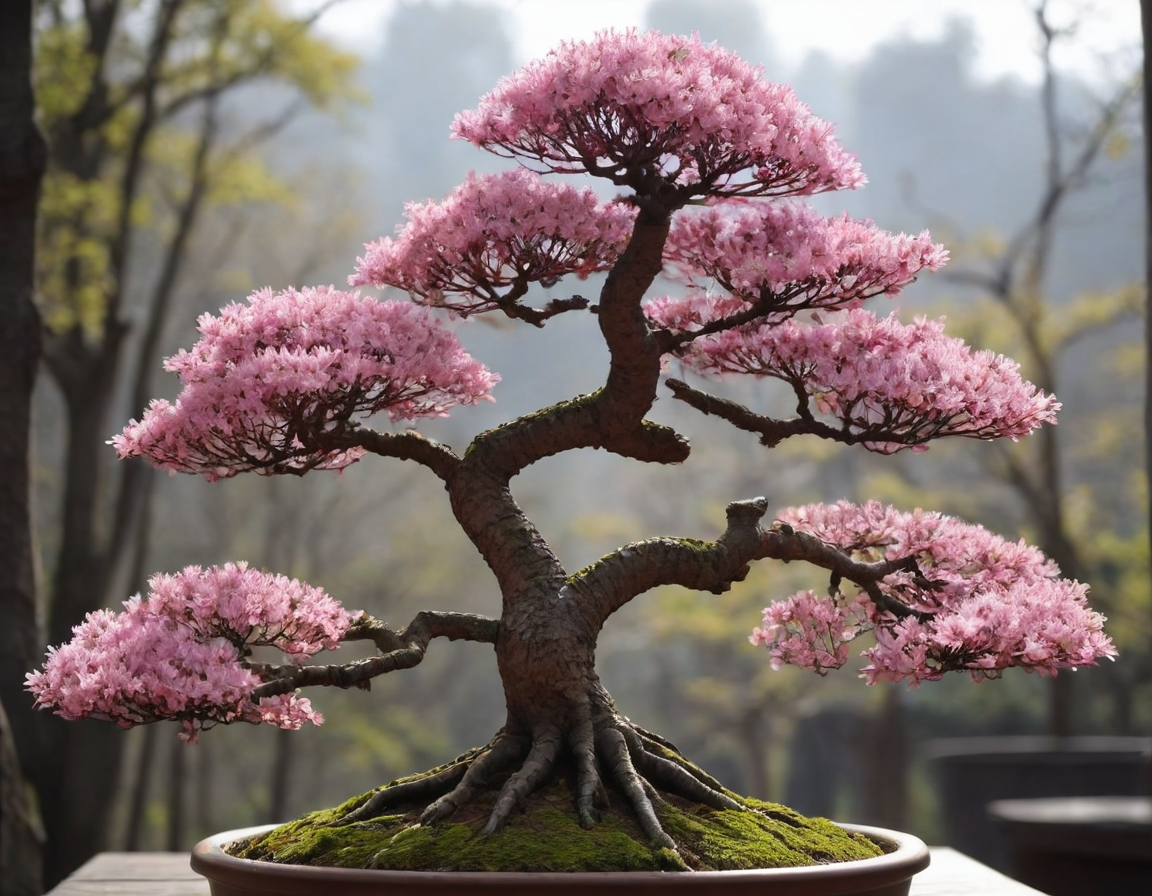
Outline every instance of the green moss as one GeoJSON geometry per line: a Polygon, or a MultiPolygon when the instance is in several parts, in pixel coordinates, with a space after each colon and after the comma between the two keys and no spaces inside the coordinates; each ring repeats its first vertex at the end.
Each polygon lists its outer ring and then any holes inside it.
{"type": "Polygon", "coordinates": [[[809,819],[782,806],[751,800],[742,800],[753,811],[715,810],[699,807],[686,811],[667,804],[660,806],[658,812],[663,827],[676,842],[691,851],[701,867],[721,869],[752,869],[774,867],[790,867],[867,858],[881,854],[879,848],[866,838],[850,835],[830,821],[821,818],[809,819]]]}
{"type": "Polygon", "coordinates": [[[589,831],[581,828],[576,820],[570,782],[560,775],[532,797],[525,809],[494,835],[480,835],[495,794],[459,811],[450,821],[426,828],[416,823],[422,805],[399,806],[396,814],[354,824],[341,824],[341,817],[371,796],[363,793],[334,809],[316,812],[234,847],[232,853],[242,857],[283,863],[410,870],[495,871],[651,871],[741,869],[805,865],[869,857],[881,852],[874,843],[848,834],[825,819],[808,819],[780,806],[743,799],[750,811],[719,811],[673,798],[656,803],[662,825],[678,845],[680,854],[653,846],[638,828],[627,805],[614,793],[604,819],[589,831]]]}
{"type": "MultiPolygon", "coordinates": [[[[620,549],[606,554],[597,560],[581,568],[569,576],[566,582],[570,585],[577,583],[588,576],[591,572],[602,564],[619,557],[620,549]]],[[[662,536],[663,540],[675,543],[692,551],[705,552],[715,549],[715,542],[685,537],[662,536]]]]}
{"type": "Polygon", "coordinates": [[[471,455],[480,445],[490,442],[497,442],[508,434],[530,424],[551,423],[558,415],[588,406],[598,400],[603,390],[601,389],[589,394],[582,394],[521,416],[513,420],[480,433],[473,441],[465,452],[465,457],[471,455]]]}

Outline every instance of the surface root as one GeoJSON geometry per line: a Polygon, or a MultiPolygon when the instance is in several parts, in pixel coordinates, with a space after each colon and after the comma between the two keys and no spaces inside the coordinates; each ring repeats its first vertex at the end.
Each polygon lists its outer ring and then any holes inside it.
{"type": "Polygon", "coordinates": [[[489,835],[501,829],[516,810],[549,778],[566,750],[575,772],[574,797],[577,817],[584,828],[595,826],[609,802],[604,782],[611,784],[625,797],[641,830],[653,844],[677,852],[676,844],[661,825],[657,811],[661,792],[719,810],[754,811],[729,795],[720,783],[683,758],[672,744],[635,726],[618,715],[594,725],[590,712],[582,709],[567,732],[550,725],[542,726],[530,737],[500,732],[487,747],[472,751],[445,767],[427,775],[383,788],[343,819],[347,822],[364,821],[381,815],[392,806],[432,799],[420,816],[420,825],[431,825],[443,820],[485,793],[500,789],[482,832],[489,835]]]}

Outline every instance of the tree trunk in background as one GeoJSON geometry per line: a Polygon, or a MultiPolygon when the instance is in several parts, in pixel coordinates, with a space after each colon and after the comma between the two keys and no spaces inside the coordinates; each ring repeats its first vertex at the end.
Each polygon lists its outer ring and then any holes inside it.
{"type": "Polygon", "coordinates": [[[266,823],[281,824],[289,820],[287,807],[291,790],[291,775],[296,739],[293,732],[288,730],[277,730],[275,734],[275,747],[269,785],[269,807],[266,823]]]}
{"type": "Polygon", "coordinates": [[[132,852],[140,850],[153,770],[155,763],[157,743],[159,739],[159,730],[156,725],[145,726],[141,735],[143,739],[135,764],[129,793],[128,814],[123,844],[123,850],[132,852]]]}
{"type": "Polygon", "coordinates": [[[901,690],[896,684],[884,685],[882,705],[878,713],[869,715],[865,724],[863,776],[861,782],[861,806],[864,822],[899,830],[905,829],[908,811],[908,792],[907,772],[910,764],[907,723],[901,690]]]}
{"type": "MultiPolygon", "coordinates": [[[[1152,107],[1152,89],[1149,85],[1152,78],[1152,63],[1147,48],[1152,37],[1152,0],[1141,0],[1142,35],[1145,49],[1143,63],[1144,107],[1143,105],[1145,180],[1146,308],[1145,319],[1145,468],[1151,503],[1152,501],[1152,301],[1149,297],[1152,293],[1152,107]]],[[[1149,537],[1152,541],[1152,504],[1150,504],[1150,516],[1149,537]]]]}
{"type": "Polygon", "coordinates": [[[24,674],[32,669],[40,657],[44,642],[37,596],[31,521],[29,447],[32,393],[40,352],[40,321],[33,301],[36,210],[47,151],[34,121],[34,100],[30,76],[32,0],[8,0],[0,5],[0,888],[6,894],[37,894],[41,893],[38,828],[28,801],[17,756],[33,750],[37,735],[30,697],[23,689],[24,674]]]}
{"type": "Polygon", "coordinates": [[[41,838],[17,755],[4,707],[0,703],[0,893],[4,896],[38,896],[42,893],[40,855],[41,838]]]}
{"type": "Polygon", "coordinates": [[[174,738],[169,748],[170,752],[167,832],[165,848],[171,852],[178,852],[188,848],[185,844],[186,814],[186,799],[187,755],[188,745],[174,738]]]}

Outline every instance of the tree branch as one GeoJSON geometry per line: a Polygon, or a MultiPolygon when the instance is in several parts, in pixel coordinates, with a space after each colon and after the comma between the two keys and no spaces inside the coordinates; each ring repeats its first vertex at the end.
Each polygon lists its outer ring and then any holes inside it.
{"type": "Polygon", "coordinates": [[[643,420],[654,400],[663,349],[641,308],[643,296],[663,266],[662,255],[671,211],[650,212],[640,211],[629,244],[607,278],[596,312],[611,357],[606,385],[594,393],[557,404],[480,434],[469,450],[469,458],[498,479],[507,481],[531,464],[547,457],[576,448],[602,448],[627,457],[650,462],[677,463],[688,458],[688,441],[669,428],[643,420]]]}
{"type": "Polygon", "coordinates": [[[124,291],[123,286],[133,229],[132,218],[133,208],[145,165],[145,150],[158,120],[157,111],[158,93],[162,85],[161,70],[173,32],[176,17],[184,0],[163,0],[157,14],[157,18],[150,41],[142,77],[144,88],[140,117],[132,133],[127,150],[119,188],[119,206],[117,220],[110,248],[110,266],[115,285],[110,294],[106,317],[111,320],[117,316],[124,291]]]}
{"type": "Polygon", "coordinates": [[[838,547],[782,524],[765,531],[758,525],[768,506],[765,498],[756,498],[727,505],[727,530],[714,542],[684,538],[660,537],[626,545],[570,577],[567,587],[585,599],[585,614],[598,629],[610,615],[637,596],[661,585],[678,585],[695,590],[721,594],[746,577],[751,561],[773,559],[789,562],[800,559],[860,586],[878,607],[899,616],[918,615],[915,611],[878,590],[877,584],[896,571],[918,571],[913,557],[870,562],[857,561],[838,547]]]}
{"type": "Polygon", "coordinates": [[[421,611],[405,629],[394,631],[381,621],[365,615],[354,622],[345,637],[344,641],[367,640],[374,642],[381,653],[376,656],[344,664],[320,665],[284,665],[251,663],[246,666],[267,681],[252,692],[253,701],[290,692],[298,688],[312,686],[359,687],[367,689],[372,678],[394,671],[413,667],[421,663],[431,639],[466,640],[484,643],[495,643],[500,628],[497,620],[473,614],[447,612],[421,611]]]}
{"type": "Polygon", "coordinates": [[[975,438],[989,438],[995,435],[995,430],[974,429],[948,431],[953,418],[943,416],[937,419],[907,414],[901,415],[898,409],[893,408],[883,421],[864,425],[857,421],[850,421],[857,429],[849,429],[847,419],[842,427],[837,428],[814,418],[806,405],[807,396],[799,382],[790,380],[801,401],[800,416],[785,421],[759,415],[741,404],[700,391],[677,379],[671,378],[665,382],[676,398],[705,414],[723,419],[740,429],[759,435],[761,444],[773,448],[786,438],[797,435],[812,435],[849,445],[861,444],[867,447],[890,444],[909,446],[922,445],[934,439],[949,436],[963,436],[975,438]]]}
{"type": "Polygon", "coordinates": [[[761,443],[768,447],[774,447],[790,436],[804,434],[814,434],[825,438],[852,443],[858,440],[851,433],[834,428],[810,417],[779,420],[759,415],[739,403],[708,394],[674,378],[669,378],[665,384],[673,393],[674,397],[706,415],[719,417],[739,429],[759,435],[761,443]]]}
{"type": "Polygon", "coordinates": [[[423,464],[443,480],[447,480],[458,467],[460,459],[450,448],[413,430],[398,434],[386,433],[357,427],[333,441],[332,447],[359,447],[376,455],[414,461],[423,464]]]}
{"type": "MultiPolygon", "coordinates": [[[[151,374],[155,366],[157,351],[183,264],[186,259],[186,250],[201,209],[208,185],[208,159],[218,131],[217,104],[214,100],[206,105],[192,165],[188,192],[177,213],[175,232],[166,247],[160,273],[148,304],[147,321],[138,354],[132,384],[131,409],[135,413],[145,406],[151,387],[151,374]]],[[[112,532],[106,551],[109,558],[119,558],[139,513],[142,499],[149,492],[141,487],[141,478],[149,474],[148,468],[139,462],[125,465],[116,493],[112,532]]]]}
{"type": "MultiPolygon", "coordinates": [[[[264,50],[256,56],[248,67],[234,71],[226,77],[212,80],[207,84],[171,98],[159,109],[158,119],[168,120],[193,103],[225,92],[246,82],[263,76],[286,42],[282,40],[270,42],[264,50]]],[[[342,0],[328,0],[295,23],[295,32],[288,35],[288,39],[305,32],[327,11],[342,0]]],[[[129,96],[138,93],[146,87],[146,82],[143,78],[129,90],[129,96]]]]}

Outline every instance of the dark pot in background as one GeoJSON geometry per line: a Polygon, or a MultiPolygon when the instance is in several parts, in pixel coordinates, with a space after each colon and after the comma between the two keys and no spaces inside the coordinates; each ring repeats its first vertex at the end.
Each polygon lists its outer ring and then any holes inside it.
{"type": "Polygon", "coordinates": [[[991,802],[988,812],[1004,839],[1008,862],[1007,874],[1052,896],[1077,896],[1100,893],[1110,896],[1146,896],[1152,881],[1152,797],[1072,797],[991,802]]]}
{"type": "Polygon", "coordinates": [[[929,757],[935,773],[944,844],[1009,874],[1009,854],[1004,838],[987,813],[987,805],[995,800],[1085,796],[1140,796],[1152,793],[1152,739],[1133,737],[1075,737],[1065,738],[1015,736],[1007,737],[949,738],[929,742],[929,757]]]}
{"type": "Polygon", "coordinates": [[[269,826],[225,832],[200,843],[192,850],[192,869],[209,879],[212,896],[447,896],[526,896],[603,893],[624,896],[821,896],[907,896],[913,875],[929,866],[929,849],[917,837],[877,828],[843,825],[846,829],[866,835],[887,850],[885,855],[872,859],[795,868],[687,873],[632,872],[610,873],[519,873],[374,871],[285,865],[235,858],[224,853],[222,845],[273,827],[269,826]]]}

